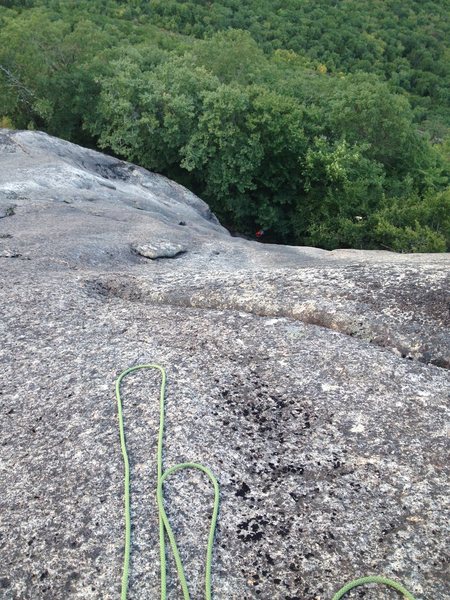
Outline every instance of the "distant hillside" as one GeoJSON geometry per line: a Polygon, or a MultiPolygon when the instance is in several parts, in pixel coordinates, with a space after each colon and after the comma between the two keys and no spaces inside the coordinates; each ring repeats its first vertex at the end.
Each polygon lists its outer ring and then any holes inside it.
{"type": "Polygon", "coordinates": [[[450,196],[448,192],[450,129],[449,13],[450,2],[404,0],[256,0],[240,1],[108,0],[8,0],[0,8],[0,125],[21,128],[38,128],[72,141],[105,150],[178,180],[204,198],[227,226],[250,235],[261,228],[264,240],[325,247],[385,248],[400,251],[442,251],[450,248],[450,196]]]}

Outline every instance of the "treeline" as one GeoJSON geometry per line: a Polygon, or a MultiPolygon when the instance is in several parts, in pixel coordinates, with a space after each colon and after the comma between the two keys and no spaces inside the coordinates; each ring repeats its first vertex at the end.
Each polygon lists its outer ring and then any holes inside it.
{"type": "Polygon", "coordinates": [[[226,226],[250,235],[260,228],[266,230],[266,240],[324,247],[386,248],[398,251],[450,251],[450,217],[449,164],[448,67],[445,63],[445,23],[440,20],[445,3],[402,1],[267,0],[206,2],[88,0],[84,1],[21,0],[0,9],[0,113],[4,126],[37,128],[81,144],[98,147],[180,181],[207,200],[226,226]]]}

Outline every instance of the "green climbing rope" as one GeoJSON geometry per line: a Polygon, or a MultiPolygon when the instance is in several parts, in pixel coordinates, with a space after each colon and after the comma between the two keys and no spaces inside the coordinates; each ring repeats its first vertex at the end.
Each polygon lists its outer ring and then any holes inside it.
{"type": "MultiPolygon", "coordinates": [[[[130,483],[130,469],[125,437],[122,403],[120,393],[120,385],[124,377],[137,370],[146,369],[156,369],[161,373],[159,431],[158,436],[157,459],[157,504],[159,519],[160,560],[161,600],[166,600],[166,558],[165,535],[167,535],[174,558],[183,594],[184,600],[190,600],[183,564],[179,553],[175,537],[164,507],[164,482],[171,474],[184,469],[196,469],[206,474],[214,486],[214,504],[207,546],[205,574],[205,600],[211,600],[211,582],[212,556],[219,506],[219,485],[217,479],[209,469],[201,464],[189,462],[178,464],[163,471],[163,450],[164,434],[166,373],[164,368],[157,364],[146,364],[131,367],[123,371],[116,380],[116,395],[118,411],[120,442],[124,465],[124,502],[125,524],[125,545],[123,571],[121,589],[121,600],[127,599],[131,542],[130,483]]],[[[350,581],[335,594],[332,600],[339,600],[353,588],[372,583],[381,584],[391,587],[400,593],[408,600],[415,600],[411,593],[406,590],[402,585],[388,578],[377,576],[370,576],[350,581]]]]}
{"type": "Polygon", "coordinates": [[[214,504],[207,547],[205,581],[205,600],[211,600],[211,577],[213,545],[219,507],[219,484],[212,472],[206,467],[200,464],[190,462],[178,464],[168,469],[163,472],[163,447],[165,412],[165,397],[166,375],[164,368],[156,364],[148,364],[135,366],[127,369],[121,373],[116,382],[116,395],[118,410],[120,441],[124,465],[124,489],[125,529],[125,546],[121,593],[121,600],[126,600],[128,585],[130,554],[131,515],[130,510],[130,477],[129,462],[125,439],[122,404],[120,393],[120,385],[123,378],[133,371],[144,369],[156,369],[160,371],[162,377],[160,391],[160,415],[157,454],[157,503],[159,520],[161,600],[166,600],[166,559],[165,535],[166,533],[175,559],[177,572],[183,592],[184,600],[190,600],[190,597],[183,566],[174,534],[165,510],[163,489],[164,481],[175,472],[184,469],[196,469],[206,474],[212,482],[214,489],[214,504]]]}
{"type": "Polygon", "coordinates": [[[401,593],[408,600],[415,600],[411,593],[406,590],[402,585],[390,579],[384,577],[378,576],[368,576],[358,579],[354,580],[350,582],[344,586],[334,595],[332,600],[339,600],[352,589],[357,587],[371,583],[382,584],[390,587],[401,593]]]}

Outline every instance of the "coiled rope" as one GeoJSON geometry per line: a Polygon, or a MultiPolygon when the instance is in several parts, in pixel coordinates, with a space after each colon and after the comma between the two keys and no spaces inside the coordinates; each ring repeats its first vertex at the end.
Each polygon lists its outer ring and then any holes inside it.
{"type": "MultiPolygon", "coordinates": [[[[124,377],[135,371],[143,369],[157,369],[161,374],[159,427],[157,453],[157,504],[159,521],[160,561],[160,576],[161,600],[166,600],[166,555],[165,536],[166,534],[175,560],[177,573],[182,589],[184,600],[191,600],[187,584],[182,561],[178,549],[175,537],[164,507],[164,482],[171,474],[184,469],[196,469],[206,474],[212,483],[214,490],[214,502],[206,554],[205,581],[205,600],[211,600],[211,575],[213,546],[219,508],[219,483],[209,468],[197,463],[186,462],[178,464],[163,471],[163,447],[164,437],[166,373],[164,368],[157,364],[146,364],[131,367],[123,371],[117,379],[115,387],[118,411],[120,442],[124,465],[124,503],[125,525],[125,545],[121,592],[121,600],[127,600],[131,543],[130,481],[129,460],[126,445],[122,403],[120,393],[120,386],[124,377]]],[[[334,595],[332,600],[339,600],[352,589],[370,583],[382,584],[390,587],[401,593],[408,600],[415,600],[411,593],[406,590],[402,585],[388,578],[376,576],[368,576],[349,582],[334,595]]]]}

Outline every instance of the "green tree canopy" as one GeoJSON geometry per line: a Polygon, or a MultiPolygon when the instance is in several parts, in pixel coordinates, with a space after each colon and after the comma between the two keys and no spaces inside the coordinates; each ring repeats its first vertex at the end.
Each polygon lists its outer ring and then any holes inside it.
{"type": "Polygon", "coordinates": [[[21,128],[38,128],[78,143],[107,150],[185,184],[206,199],[228,227],[248,235],[263,227],[268,241],[335,247],[389,248],[398,251],[449,250],[448,191],[450,128],[448,25],[444,2],[409,0],[262,0],[210,2],[206,0],[7,0],[0,7],[0,123],[21,128]]]}

